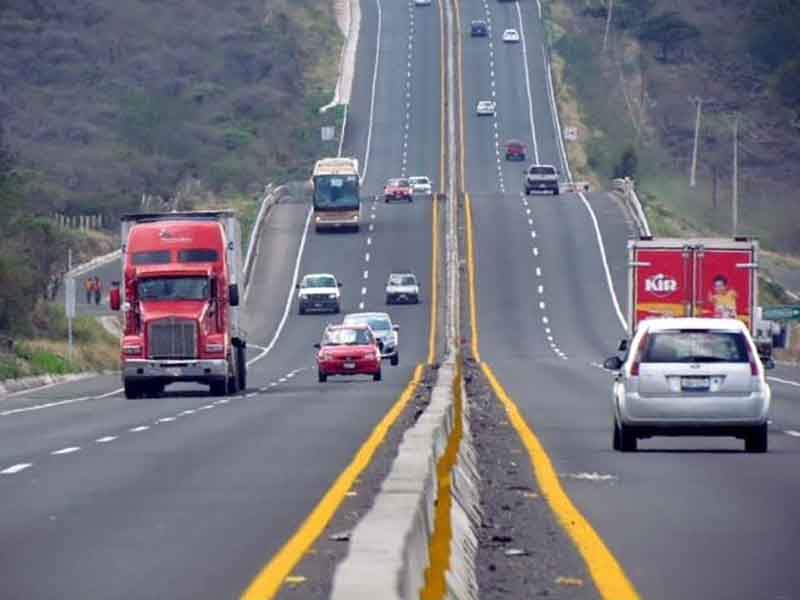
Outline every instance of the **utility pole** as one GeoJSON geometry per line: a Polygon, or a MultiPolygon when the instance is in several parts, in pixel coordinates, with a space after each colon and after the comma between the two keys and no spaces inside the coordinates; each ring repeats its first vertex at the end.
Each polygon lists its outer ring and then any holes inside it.
{"type": "Polygon", "coordinates": [[[701,118],[702,104],[703,100],[699,97],[694,97],[689,100],[696,103],[697,107],[694,136],[694,140],[690,179],[690,187],[694,188],[696,185],[696,171],[699,140],[699,131],[701,118]]]}
{"type": "Polygon", "coordinates": [[[733,138],[734,147],[733,148],[733,170],[732,193],[732,222],[733,236],[736,236],[738,231],[738,146],[739,124],[739,112],[737,111],[735,115],[734,123],[733,138]]]}
{"type": "Polygon", "coordinates": [[[607,41],[609,34],[612,20],[613,6],[613,0],[608,0],[607,17],[604,35],[602,49],[603,53],[605,53],[607,46],[607,41]]]}

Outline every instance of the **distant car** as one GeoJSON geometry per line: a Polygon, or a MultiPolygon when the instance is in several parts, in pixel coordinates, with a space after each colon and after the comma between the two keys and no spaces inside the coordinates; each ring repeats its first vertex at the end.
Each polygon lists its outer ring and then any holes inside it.
{"type": "Polygon", "coordinates": [[[417,194],[428,195],[432,194],[432,183],[429,177],[425,176],[409,176],[409,181],[413,194],[417,194]]]}
{"type": "Polygon", "coordinates": [[[296,287],[298,291],[298,298],[299,314],[303,315],[310,311],[321,311],[339,313],[341,309],[341,298],[340,289],[341,285],[332,274],[322,273],[305,275],[301,281],[296,287]]]}
{"type": "Polygon", "coordinates": [[[337,375],[371,375],[375,381],[380,381],[382,376],[380,351],[376,340],[368,325],[329,325],[324,332],[321,342],[313,346],[317,349],[318,382],[325,382],[328,376],[337,375]]]}
{"type": "Polygon", "coordinates": [[[477,104],[476,108],[476,112],[478,116],[495,116],[496,102],[489,100],[480,100],[477,104]]]}
{"type": "Polygon", "coordinates": [[[506,142],[505,147],[505,156],[506,160],[526,160],[528,149],[527,144],[519,140],[512,139],[506,142]]]}
{"type": "Polygon", "coordinates": [[[381,353],[381,357],[390,359],[390,364],[395,367],[399,362],[399,326],[392,323],[390,316],[384,312],[371,312],[369,313],[354,313],[346,315],[343,321],[342,325],[368,325],[372,331],[377,341],[381,353]]]}
{"type": "Polygon", "coordinates": [[[411,186],[409,180],[406,178],[393,178],[388,180],[384,188],[384,201],[387,203],[394,200],[404,200],[408,202],[412,202],[413,198],[411,186]]]}
{"type": "Polygon", "coordinates": [[[514,43],[520,41],[520,35],[516,29],[510,28],[512,29],[507,29],[503,31],[502,37],[502,41],[508,43],[514,43]]]}
{"type": "Polygon", "coordinates": [[[410,272],[393,272],[389,276],[385,290],[386,296],[386,304],[405,303],[409,303],[418,304],[420,300],[420,288],[416,276],[410,272]]]}
{"type": "Polygon", "coordinates": [[[472,20],[470,28],[470,33],[472,37],[483,37],[488,36],[489,31],[487,22],[482,20],[472,20]]]}
{"type": "Polygon", "coordinates": [[[615,356],[605,360],[604,367],[617,373],[613,387],[614,450],[636,451],[638,439],[656,436],[730,436],[744,439],[746,452],[767,452],[767,423],[772,393],[764,375],[764,369],[775,366],[770,359],[762,363],[747,327],[739,319],[703,318],[651,318],[641,321],[624,359],[615,356]]]}
{"type": "Polygon", "coordinates": [[[417,6],[428,6],[432,4],[432,0],[414,0],[414,4],[417,6]]]}
{"type": "Polygon", "coordinates": [[[559,195],[560,191],[559,176],[558,170],[554,167],[550,165],[532,164],[526,170],[523,179],[525,194],[528,195],[535,191],[551,191],[553,195],[559,195]]]}

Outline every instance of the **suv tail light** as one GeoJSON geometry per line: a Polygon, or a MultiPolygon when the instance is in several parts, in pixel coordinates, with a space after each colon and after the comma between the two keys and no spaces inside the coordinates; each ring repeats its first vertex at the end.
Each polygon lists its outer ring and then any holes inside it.
{"type": "Polygon", "coordinates": [[[645,333],[642,337],[636,350],[634,361],[632,364],[630,374],[632,376],[639,376],[640,367],[640,363],[642,359],[642,355],[647,347],[649,340],[649,333],[645,333]]]}

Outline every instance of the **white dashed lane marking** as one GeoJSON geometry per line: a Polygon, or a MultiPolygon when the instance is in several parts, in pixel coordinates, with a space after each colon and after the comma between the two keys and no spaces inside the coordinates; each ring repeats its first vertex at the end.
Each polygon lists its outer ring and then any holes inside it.
{"type": "Polygon", "coordinates": [[[793,437],[800,437],[800,432],[793,430],[786,430],[785,433],[793,437]]]}
{"type": "Polygon", "coordinates": [[[51,452],[51,455],[65,455],[77,452],[81,449],[79,446],[71,446],[73,447],[68,447],[57,450],[51,452]]]}
{"type": "Polygon", "coordinates": [[[0,471],[0,475],[11,475],[16,474],[32,466],[32,463],[19,463],[14,465],[0,471]]]}
{"type": "Polygon", "coordinates": [[[129,429],[129,432],[136,433],[145,431],[149,429],[151,427],[147,426],[142,425],[144,426],[139,426],[129,429]]]}
{"type": "Polygon", "coordinates": [[[109,443],[117,439],[117,436],[102,436],[104,437],[97,438],[94,442],[101,444],[109,443]]]}

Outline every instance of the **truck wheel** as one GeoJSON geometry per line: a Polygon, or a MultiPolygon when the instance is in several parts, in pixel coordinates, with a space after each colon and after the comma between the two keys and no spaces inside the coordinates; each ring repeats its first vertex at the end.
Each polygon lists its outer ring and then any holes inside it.
{"type": "Polygon", "coordinates": [[[321,382],[326,382],[327,378],[327,375],[325,374],[320,370],[318,370],[318,381],[321,382]]]}
{"type": "Polygon", "coordinates": [[[124,383],[124,394],[127,399],[135,399],[140,397],[142,393],[142,389],[140,385],[134,382],[125,380],[124,383]]]}
{"type": "Polygon", "coordinates": [[[212,381],[209,385],[210,390],[210,394],[214,396],[225,396],[227,391],[227,378],[220,381],[212,381]]]}
{"type": "Polygon", "coordinates": [[[380,369],[376,372],[378,373],[373,374],[373,380],[376,381],[381,381],[382,377],[382,373],[380,369]]]}
{"type": "Polygon", "coordinates": [[[525,191],[525,196],[530,195],[531,191],[529,187],[528,189],[526,186],[525,191]]]}
{"type": "Polygon", "coordinates": [[[415,304],[419,304],[420,302],[419,295],[415,295],[413,299],[413,303],[415,304]]]}
{"type": "Polygon", "coordinates": [[[637,451],[637,439],[635,434],[631,429],[631,428],[617,422],[617,426],[619,433],[619,450],[623,452],[633,452],[637,451]]]}
{"type": "Polygon", "coordinates": [[[306,313],[306,308],[305,310],[304,306],[300,305],[298,311],[300,315],[305,315],[306,313]]]}
{"type": "Polygon", "coordinates": [[[387,295],[386,298],[386,303],[387,305],[391,305],[393,303],[392,298],[391,296],[387,295]]]}
{"type": "Polygon", "coordinates": [[[335,314],[338,314],[342,311],[341,310],[340,304],[337,304],[333,310],[332,312],[335,314]]]}
{"type": "Polygon", "coordinates": [[[247,388],[247,371],[246,350],[246,346],[243,345],[236,348],[237,374],[237,382],[239,391],[245,391],[247,388]]]}
{"type": "Polygon", "coordinates": [[[768,446],[767,425],[765,424],[754,428],[747,433],[745,439],[745,451],[752,453],[763,453],[767,452],[768,446]]]}
{"type": "Polygon", "coordinates": [[[393,366],[397,366],[399,363],[399,350],[395,352],[395,353],[390,359],[390,364],[393,366]]]}
{"type": "Polygon", "coordinates": [[[553,195],[556,196],[558,196],[560,193],[559,189],[554,189],[553,191],[553,195]]]}

